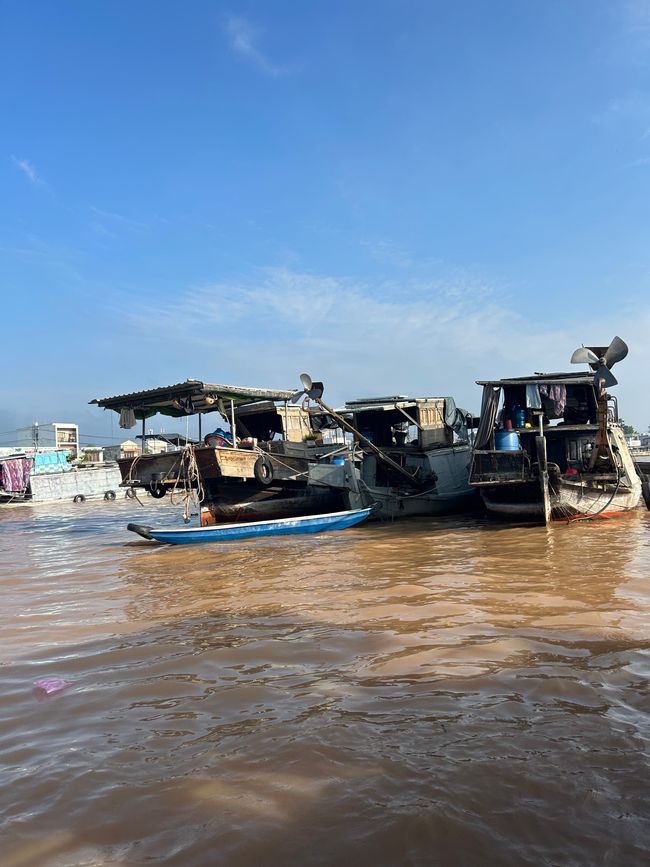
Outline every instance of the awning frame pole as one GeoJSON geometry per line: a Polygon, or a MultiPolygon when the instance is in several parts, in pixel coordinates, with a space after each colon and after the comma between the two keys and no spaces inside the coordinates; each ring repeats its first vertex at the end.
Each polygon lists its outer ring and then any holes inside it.
{"type": "Polygon", "coordinates": [[[230,400],[231,408],[231,428],[233,444],[233,448],[237,449],[237,437],[235,417],[235,413],[234,400],[232,399],[230,400]]]}

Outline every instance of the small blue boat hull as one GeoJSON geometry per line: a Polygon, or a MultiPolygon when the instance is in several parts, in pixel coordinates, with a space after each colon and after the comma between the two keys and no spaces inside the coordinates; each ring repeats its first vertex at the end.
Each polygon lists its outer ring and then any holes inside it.
{"type": "Polygon", "coordinates": [[[375,510],[374,506],[366,508],[326,514],[252,522],[224,524],[206,527],[158,529],[129,523],[127,529],[137,533],[147,539],[174,544],[194,544],[198,543],[234,541],[265,536],[311,534],[321,532],[345,529],[365,521],[375,510]]]}

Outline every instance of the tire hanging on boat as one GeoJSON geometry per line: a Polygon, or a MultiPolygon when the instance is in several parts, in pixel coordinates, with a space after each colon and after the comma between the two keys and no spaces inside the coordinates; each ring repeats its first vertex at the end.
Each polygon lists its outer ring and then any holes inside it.
{"type": "Polygon", "coordinates": [[[253,472],[256,479],[259,483],[266,486],[272,483],[274,476],[273,464],[269,458],[263,455],[261,455],[256,461],[253,468],[253,472]]]}
{"type": "Polygon", "coordinates": [[[156,499],[162,499],[166,494],[166,490],[165,486],[158,482],[151,482],[149,485],[149,491],[152,497],[156,499]]]}

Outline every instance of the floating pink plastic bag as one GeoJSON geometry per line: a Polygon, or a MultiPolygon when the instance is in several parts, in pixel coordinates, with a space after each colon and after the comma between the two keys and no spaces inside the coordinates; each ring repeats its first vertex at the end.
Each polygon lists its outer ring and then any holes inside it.
{"type": "Polygon", "coordinates": [[[46,678],[35,681],[33,685],[36,689],[45,694],[48,695],[61,691],[74,683],[73,681],[69,681],[59,678],[46,678]]]}

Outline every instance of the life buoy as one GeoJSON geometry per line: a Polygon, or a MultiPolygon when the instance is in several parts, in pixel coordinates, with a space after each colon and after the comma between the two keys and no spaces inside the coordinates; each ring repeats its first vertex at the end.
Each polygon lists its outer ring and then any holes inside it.
{"type": "Polygon", "coordinates": [[[78,494],[73,497],[73,502],[76,503],[80,503],[85,502],[85,495],[81,494],[78,494]]]}
{"type": "Polygon", "coordinates": [[[110,490],[109,490],[105,492],[104,496],[104,500],[108,501],[112,501],[116,499],[116,495],[114,491],[110,490]]]}
{"type": "Polygon", "coordinates": [[[166,493],[166,489],[165,486],[158,482],[151,482],[149,485],[149,490],[152,497],[156,499],[160,499],[164,497],[166,493]]]}
{"type": "Polygon", "coordinates": [[[263,455],[261,455],[256,461],[253,468],[253,472],[256,479],[259,483],[266,486],[272,483],[274,476],[273,464],[269,458],[263,455]]]}

